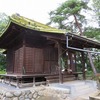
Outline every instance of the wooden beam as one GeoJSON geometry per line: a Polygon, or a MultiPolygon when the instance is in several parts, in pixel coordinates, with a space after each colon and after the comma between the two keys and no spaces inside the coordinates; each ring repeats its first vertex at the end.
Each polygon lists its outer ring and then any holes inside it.
{"type": "Polygon", "coordinates": [[[52,34],[47,35],[49,34],[42,34],[44,35],[40,35],[47,38],[48,39],[61,40],[66,40],[66,38],[64,34],[58,34],[60,35],[56,34],[58,35],[54,34],[56,35],[52,34]]]}
{"type": "Polygon", "coordinates": [[[67,63],[68,65],[68,69],[71,69],[71,54],[69,50],[68,51],[68,58],[67,63]]]}
{"type": "Polygon", "coordinates": [[[75,72],[77,72],[77,68],[76,61],[76,51],[75,53],[75,72]]]}

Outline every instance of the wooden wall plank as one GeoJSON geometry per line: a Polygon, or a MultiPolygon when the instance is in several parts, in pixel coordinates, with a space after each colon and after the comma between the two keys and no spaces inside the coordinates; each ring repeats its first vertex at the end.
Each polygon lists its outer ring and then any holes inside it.
{"type": "Polygon", "coordinates": [[[52,47],[47,47],[45,48],[44,49],[44,73],[53,74],[58,73],[57,66],[58,68],[58,53],[57,49],[56,49],[52,47]]]}
{"type": "Polygon", "coordinates": [[[36,73],[43,73],[43,49],[35,48],[34,59],[35,72],[36,73]]]}
{"type": "Polygon", "coordinates": [[[15,54],[14,59],[14,73],[21,74],[22,74],[23,61],[23,47],[18,48],[20,49],[15,50],[14,56],[15,54]]]}
{"type": "Polygon", "coordinates": [[[13,73],[14,71],[14,53],[13,49],[8,49],[7,52],[7,73],[13,73]]]}
{"type": "Polygon", "coordinates": [[[34,48],[30,47],[25,47],[25,63],[24,61],[25,68],[25,72],[28,73],[34,73],[34,48]]]}

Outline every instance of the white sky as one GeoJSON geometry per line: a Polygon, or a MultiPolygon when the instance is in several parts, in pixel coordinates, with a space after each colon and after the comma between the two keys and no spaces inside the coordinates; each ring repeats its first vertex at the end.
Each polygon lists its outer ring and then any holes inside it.
{"type": "Polygon", "coordinates": [[[7,14],[8,15],[9,15],[13,14],[18,13],[23,16],[28,18],[33,19],[42,23],[46,23],[49,22],[49,17],[48,13],[52,10],[56,9],[62,2],[67,1],[65,0],[0,0],[0,12],[3,12],[7,14]]]}
{"type": "MultiPolygon", "coordinates": [[[[7,14],[7,15],[11,15],[17,13],[18,13],[22,16],[32,19],[45,24],[49,22],[50,21],[49,18],[49,14],[47,14],[51,11],[56,9],[62,2],[67,1],[65,0],[0,0],[0,12],[3,12],[7,14]]],[[[90,26],[92,24],[92,25],[96,26],[97,23],[91,24],[94,22],[90,21],[90,24],[89,22],[90,26]]],[[[89,20],[92,18],[88,18],[92,16],[87,15],[87,17],[89,20]]]]}

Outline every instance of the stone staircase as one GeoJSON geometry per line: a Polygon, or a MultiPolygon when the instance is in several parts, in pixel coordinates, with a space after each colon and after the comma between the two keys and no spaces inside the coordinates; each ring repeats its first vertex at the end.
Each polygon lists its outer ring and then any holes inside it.
{"type": "Polygon", "coordinates": [[[71,89],[71,93],[70,98],[71,96],[72,100],[89,100],[89,98],[90,96],[98,93],[97,86],[95,81],[90,81],[92,80],[88,81],[90,80],[86,81],[83,81],[77,82],[73,84],[70,84],[71,89]]]}
{"type": "Polygon", "coordinates": [[[74,81],[66,82],[62,84],[56,84],[50,85],[56,87],[56,88],[69,89],[70,93],[69,91],[69,97],[73,99],[70,100],[89,100],[89,98],[90,96],[98,93],[97,86],[96,82],[91,80],[87,80],[85,81],[77,80],[79,81],[74,81]]]}

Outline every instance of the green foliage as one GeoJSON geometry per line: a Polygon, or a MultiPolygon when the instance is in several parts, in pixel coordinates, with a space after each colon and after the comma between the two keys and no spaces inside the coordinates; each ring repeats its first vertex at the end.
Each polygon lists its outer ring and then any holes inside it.
{"type": "Polygon", "coordinates": [[[91,38],[98,39],[100,42],[100,28],[96,28],[88,27],[90,28],[86,28],[84,34],[86,36],[89,38],[91,38]]]}
{"type": "MultiPolygon", "coordinates": [[[[4,13],[0,13],[0,35],[1,35],[7,26],[9,21],[9,17],[4,13]]],[[[6,71],[5,72],[6,64],[6,56],[5,55],[1,53],[2,51],[1,49],[0,52],[0,74],[4,74],[6,71]]]]}
{"type": "Polygon", "coordinates": [[[93,11],[95,12],[96,16],[96,22],[97,20],[100,27],[100,0],[92,0],[93,2],[93,11]]]}
{"type": "MultiPolygon", "coordinates": [[[[86,76],[89,77],[93,78],[94,76],[94,74],[90,64],[90,61],[89,61],[87,53],[85,53],[84,56],[85,61],[86,65],[85,66],[87,70],[86,72],[86,76]]],[[[76,59],[76,61],[77,71],[81,72],[82,70],[82,66],[83,66],[81,62],[82,62],[82,57],[80,52],[75,53],[77,54],[76,59]]],[[[98,57],[93,55],[92,56],[94,62],[94,66],[95,66],[97,71],[99,72],[100,71],[99,67],[100,65],[99,64],[99,60],[98,62],[96,58],[98,57]],[[98,69],[99,69],[99,70],[98,71],[98,69]]]]}
{"type": "MultiPolygon", "coordinates": [[[[88,37],[89,38],[98,39],[96,40],[100,41],[100,28],[97,28],[89,27],[85,29],[84,35],[88,37]]],[[[99,72],[100,74],[100,56],[95,54],[92,54],[93,62],[94,60],[94,65],[96,68],[97,72],[99,72]]],[[[92,73],[90,73],[92,77],[93,75],[93,74],[90,64],[89,60],[87,58],[87,61],[88,71],[92,73]]],[[[95,50],[96,52],[96,49],[95,50]]]]}
{"type": "Polygon", "coordinates": [[[100,0],[92,0],[93,2],[93,6],[95,11],[97,15],[100,15],[100,0]]]}
{"type": "Polygon", "coordinates": [[[89,76],[93,77],[94,75],[92,70],[87,70],[86,75],[89,76]]]}
{"type": "Polygon", "coordinates": [[[94,62],[94,64],[96,67],[98,73],[100,73],[100,55],[96,55],[94,62]]]}
{"type": "Polygon", "coordinates": [[[6,56],[5,55],[0,53],[0,71],[1,71],[5,70],[6,66],[6,56]]]}
{"type": "Polygon", "coordinates": [[[9,17],[4,13],[0,13],[0,34],[2,34],[2,33],[5,29],[8,24],[9,20],[9,17]]]}
{"type": "Polygon", "coordinates": [[[58,7],[57,11],[56,9],[58,15],[60,12],[62,15],[71,14],[77,14],[82,10],[80,9],[87,8],[86,3],[82,2],[84,1],[74,0],[69,0],[67,1],[63,3],[62,3],[61,7],[58,7]]]}
{"type": "MultiPolygon", "coordinates": [[[[1,70],[0,73],[1,74],[5,74],[7,72],[5,70],[1,70]]],[[[0,76],[0,78],[1,78],[1,77],[0,76]]]]}
{"type": "Polygon", "coordinates": [[[69,30],[73,32],[77,27],[75,26],[80,26],[78,28],[78,30],[81,25],[82,27],[81,22],[85,22],[85,16],[81,14],[81,11],[84,9],[88,9],[88,7],[86,3],[80,0],[68,0],[66,1],[59,6],[56,10],[52,11],[49,13],[50,17],[50,21],[49,24],[53,23],[57,23],[58,24],[58,28],[63,29],[69,30]],[[70,17],[73,16],[73,21],[69,21],[69,17],[70,17]]]}

